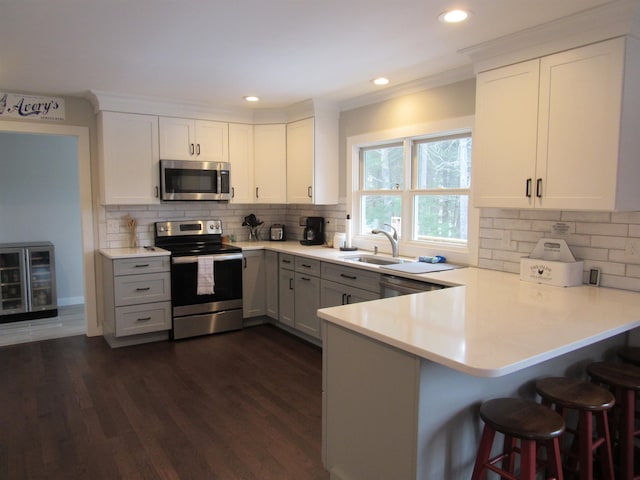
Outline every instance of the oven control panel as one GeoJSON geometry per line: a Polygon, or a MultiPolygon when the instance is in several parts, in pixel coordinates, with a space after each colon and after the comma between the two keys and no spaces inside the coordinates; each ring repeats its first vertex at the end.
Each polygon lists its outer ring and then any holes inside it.
{"type": "Polygon", "coordinates": [[[206,232],[210,234],[222,234],[222,223],[220,219],[216,220],[206,221],[206,232]]]}
{"type": "Polygon", "coordinates": [[[221,219],[212,219],[210,220],[196,220],[176,221],[156,222],[156,237],[166,237],[183,236],[187,235],[191,236],[196,235],[221,235],[223,232],[221,219]]]}

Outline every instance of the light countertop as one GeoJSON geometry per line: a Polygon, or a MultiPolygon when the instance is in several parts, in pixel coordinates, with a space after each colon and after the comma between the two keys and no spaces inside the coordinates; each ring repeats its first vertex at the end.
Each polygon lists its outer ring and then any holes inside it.
{"type": "Polygon", "coordinates": [[[267,249],[363,269],[446,285],[451,288],[318,310],[318,316],[322,319],[408,352],[465,373],[481,377],[498,377],[520,370],[636,328],[640,326],[640,293],[586,285],[566,288],[523,282],[514,274],[470,267],[434,273],[414,274],[390,272],[373,265],[345,261],[344,257],[373,253],[366,251],[346,252],[322,246],[305,246],[296,241],[276,242],[234,242],[244,250],[267,249]]]}
{"type": "Polygon", "coordinates": [[[152,247],[154,250],[147,249],[143,247],[125,247],[121,248],[110,248],[100,249],[99,252],[104,256],[110,259],[118,259],[136,257],[165,256],[171,255],[169,251],[158,247],[152,247]]]}
{"type": "Polygon", "coordinates": [[[640,293],[588,286],[566,288],[523,282],[514,274],[474,268],[456,270],[421,275],[436,283],[458,284],[462,286],[429,292],[319,310],[318,317],[353,331],[462,372],[481,377],[498,377],[529,367],[640,326],[640,293]]]}

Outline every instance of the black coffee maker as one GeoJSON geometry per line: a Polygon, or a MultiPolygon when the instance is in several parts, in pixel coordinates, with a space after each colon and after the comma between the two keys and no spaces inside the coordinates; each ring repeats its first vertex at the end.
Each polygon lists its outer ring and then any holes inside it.
{"type": "Polygon", "coordinates": [[[303,239],[299,241],[303,245],[321,245],[325,243],[324,221],[324,217],[306,217],[306,220],[304,224],[303,239]]]}

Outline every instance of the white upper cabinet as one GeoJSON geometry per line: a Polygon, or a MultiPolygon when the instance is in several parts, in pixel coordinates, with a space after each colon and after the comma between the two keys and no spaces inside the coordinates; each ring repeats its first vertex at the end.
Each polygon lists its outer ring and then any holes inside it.
{"type": "Polygon", "coordinates": [[[530,207],[571,210],[640,210],[640,190],[636,185],[640,172],[640,162],[637,154],[640,150],[640,136],[636,133],[640,118],[640,51],[637,40],[630,38],[618,38],[478,74],[477,80],[476,115],[474,137],[474,204],[478,207],[526,208],[530,207]]]}
{"type": "Polygon", "coordinates": [[[291,204],[309,204],[313,203],[314,168],[314,118],[307,119],[287,124],[287,202],[291,204]]]}
{"type": "Polygon", "coordinates": [[[292,122],[287,125],[287,204],[338,204],[338,121],[337,116],[320,114],[315,117],[292,122]]]}
{"type": "Polygon", "coordinates": [[[101,204],[108,205],[159,204],[159,159],[158,136],[158,116],[110,112],[104,111],[98,113],[99,172],[101,187],[101,204]]]}
{"type": "Polygon", "coordinates": [[[229,161],[231,164],[231,169],[232,203],[254,203],[254,140],[253,125],[243,124],[229,124],[229,161]]]}
{"type": "Polygon", "coordinates": [[[283,204],[287,202],[286,191],[287,168],[286,125],[282,124],[254,125],[254,203],[268,203],[283,204]]]}
{"type": "Polygon", "coordinates": [[[160,155],[162,159],[177,160],[193,160],[223,162],[229,162],[229,138],[228,123],[168,117],[160,117],[159,121],[160,131],[160,155]]]}

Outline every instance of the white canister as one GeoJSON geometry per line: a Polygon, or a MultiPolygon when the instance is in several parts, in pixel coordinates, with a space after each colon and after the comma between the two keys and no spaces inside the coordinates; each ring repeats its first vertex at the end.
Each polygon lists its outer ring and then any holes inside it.
{"type": "Polygon", "coordinates": [[[338,249],[339,249],[344,246],[346,237],[346,233],[335,232],[333,238],[333,248],[338,249]]]}

